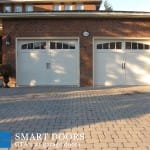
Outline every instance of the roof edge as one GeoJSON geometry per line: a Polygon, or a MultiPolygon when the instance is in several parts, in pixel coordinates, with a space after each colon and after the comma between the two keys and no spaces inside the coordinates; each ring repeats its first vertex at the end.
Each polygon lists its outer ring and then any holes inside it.
{"type": "Polygon", "coordinates": [[[33,12],[35,13],[31,12],[33,13],[0,13],[0,18],[145,18],[150,19],[150,12],[33,12]]]}

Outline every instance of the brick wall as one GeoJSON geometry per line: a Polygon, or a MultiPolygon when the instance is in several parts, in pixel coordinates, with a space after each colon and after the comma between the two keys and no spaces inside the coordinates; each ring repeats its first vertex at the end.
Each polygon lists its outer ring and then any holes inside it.
{"type": "Polygon", "coordinates": [[[52,11],[53,9],[53,5],[51,4],[34,4],[33,6],[33,10],[36,12],[41,12],[48,11],[52,11]]]}
{"type": "MultiPolygon", "coordinates": [[[[4,19],[3,22],[3,63],[9,63],[13,65],[14,71],[15,69],[15,56],[15,41],[16,37],[79,37],[80,39],[80,76],[81,86],[85,86],[92,85],[93,75],[93,67],[92,69],[93,62],[92,58],[93,56],[92,51],[93,53],[93,47],[92,42],[94,36],[117,37],[150,37],[150,20],[148,19],[106,19],[96,18],[94,19],[4,19]],[[5,39],[9,32],[10,35],[12,40],[12,44],[9,46],[5,46],[5,39]],[[91,33],[89,37],[83,37],[82,35],[83,31],[87,30],[91,33]]],[[[14,78],[15,76],[15,70],[14,72],[14,78]]]]}

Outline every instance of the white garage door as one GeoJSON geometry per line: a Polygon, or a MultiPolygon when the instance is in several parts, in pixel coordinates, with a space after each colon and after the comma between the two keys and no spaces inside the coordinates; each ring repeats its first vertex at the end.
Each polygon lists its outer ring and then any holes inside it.
{"type": "Polygon", "coordinates": [[[125,85],[150,85],[150,41],[146,40],[95,40],[94,43],[94,70],[94,85],[97,86],[106,86],[125,85]]]}
{"type": "Polygon", "coordinates": [[[27,40],[19,39],[21,40],[17,40],[17,85],[20,86],[28,86],[47,85],[71,85],[79,86],[79,49],[78,40],[27,40]]]}

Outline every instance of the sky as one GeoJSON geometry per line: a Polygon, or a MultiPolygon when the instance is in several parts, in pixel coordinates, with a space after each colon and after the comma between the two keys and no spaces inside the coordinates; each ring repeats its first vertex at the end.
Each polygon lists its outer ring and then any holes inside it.
{"type": "MultiPolygon", "coordinates": [[[[141,11],[150,12],[150,0],[107,0],[108,2],[112,7],[114,11],[141,11]]],[[[104,8],[103,3],[100,9],[100,10],[104,10],[104,8]]],[[[105,0],[103,0],[104,3],[105,0]]]]}

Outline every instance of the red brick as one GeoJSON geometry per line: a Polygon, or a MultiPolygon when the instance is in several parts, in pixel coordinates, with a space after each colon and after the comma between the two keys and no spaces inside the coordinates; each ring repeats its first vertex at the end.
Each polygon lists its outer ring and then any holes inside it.
{"type": "MultiPolygon", "coordinates": [[[[80,37],[80,82],[81,86],[85,86],[92,85],[93,81],[93,37],[97,36],[100,37],[137,37],[141,38],[145,37],[149,37],[150,33],[150,19],[115,19],[95,18],[91,18],[93,19],[87,18],[88,19],[78,18],[62,18],[54,19],[50,18],[48,19],[3,19],[3,63],[8,63],[12,64],[15,69],[15,39],[18,37],[80,37]],[[5,37],[10,34],[12,41],[11,46],[5,46],[5,37]],[[89,37],[82,37],[82,33],[87,30],[91,33],[89,37]]],[[[15,77],[15,70],[14,75],[15,77]]]]}

